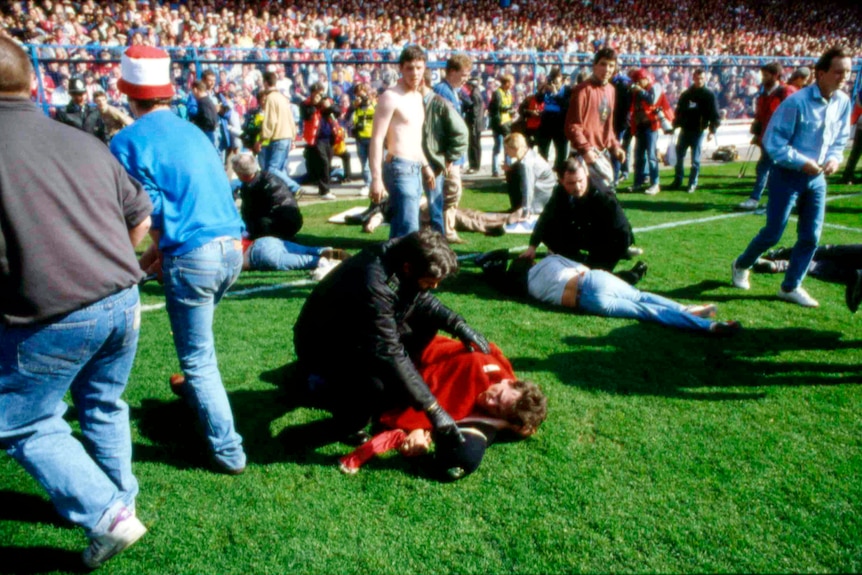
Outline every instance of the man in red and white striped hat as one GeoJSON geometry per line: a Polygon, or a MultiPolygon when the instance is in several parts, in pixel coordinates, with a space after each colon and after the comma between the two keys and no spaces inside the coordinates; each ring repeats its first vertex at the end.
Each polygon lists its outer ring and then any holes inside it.
{"type": "Polygon", "coordinates": [[[128,96],[131,109],[137,120],[114,137],[110,149],[131,175],[143,184],[154,204],[152,238],[159,250],[168,311],[178,355],[186,380],[185,398],[198,413],[218,470],[231,474],[242,473],[246,464],[246,458],[216,361],[212,323],[216,305],[238,276],[242,266],[241,238],[244,226],[234,204],[229,182],[217,152],[201,130],[171,112],[169,106],[173,91],[171,84],[169,55],[163,50],[147,46],[131,46],[121,60],[122,78],[117,87],[128,96]]]}

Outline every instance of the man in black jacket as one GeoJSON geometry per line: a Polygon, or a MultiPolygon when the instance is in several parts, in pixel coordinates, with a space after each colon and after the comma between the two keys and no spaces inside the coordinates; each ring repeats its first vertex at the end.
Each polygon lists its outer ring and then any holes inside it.
{"type": "Polygon", "coordinates": [[[469,168],[465,173],[474,173],[478,172],[481,166],[481,157],[482,153],[481,144],[481,134],[484,128],[485,118],[485,110],[478,78],[472,78],[466,83],[469,87],[470,97],[462,99],[462,108],[469,132],[468,147],[468,156],[469,168]]]}
{"type": "MultiPolygon", "coordinates": [[[[589,185],[587,170],[580,159],[571,158],[566,161],[561,184],[556,186],[531,235],[529,248],[519,256],[533,261],[538,246],[543,243],[554,253],[575,261],[580,262],[591,268],[612,271],[619,261],[626,257],[628,248],[632,245],[634,238],[631,226],[615,196],[601,192],[589,185]]],[[[641,278],[619,275],[626,281],[633,284],[641,278]]]]}
{"type": "Polygon", "coordinates": [[[681,131],[676,146],[677,159],[675,169],[675,177],[670,189],[678,189],[683,186],[684,172],[683,165],[686,151],[691,148],[691,168],[689,179],[688,193],[693,193],[696,189],[699,175],[701,151],[704,134],[704,130],[708,129],[707,142],[712,140],[720,123],[715,96],[705,85],[705,72],[701,69],[696,69],[693,74],[693,85],[682,93],[678,102],[674,122],[674,127],[680,127],[681,131]]]}
{"type": "Polygon", "coordinates": [[[272,236],[284,240],[291,240],[302,227],[303,219],[296,200],[284,181],[273,173],[260,171],[256,159],[251,154],[240,154],[233,159],[233,168],[242,184],[239,191],[242,202],[240,211],[250,239],[254,240],[266,236],[272,236]]]}
{"type": "Polygon", "coordinates": [[[317,404],[333,413],[340,432],[346,435],[362,430],[371,418],[391,409],[408,406],[425,411],[434,428],[437,447],[457,445],[463,440],[452,418],[440,407],[414,364],[438,330],[442,329],[485,353],[490,349],[486,339],[470,327],[462,317],[439,302],[429,291],[458,269],[457,259],[443,236],[428,227],[420,231],[364,250],[345,261],[319,283],[306,301],[294,327],[294,341],[300,377],[308,382],[308,391],[317,404]]]}

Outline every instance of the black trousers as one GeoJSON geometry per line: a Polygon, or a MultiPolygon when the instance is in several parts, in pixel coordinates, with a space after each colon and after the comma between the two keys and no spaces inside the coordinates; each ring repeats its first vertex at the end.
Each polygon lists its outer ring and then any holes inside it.
{"type": "Polygon", "coordinates": [[[856,271],[862,268],[862,244],[849,244],[847,245],[826,245],[818,247],[814,255],[813,260],[809,267],[809,275],[827,282],[845,284],[856,278],[856,271]]]}
{"type": "Polygon", "coordinates": [[[330,179],[332,156],[332,145],[327,141],[320,140],[313,146],[307,146],[304,153],[308,175],[308,183],[312,183],[317,182],[320,195],[324,195],[330,192],[330,179]]]}
{"type": "Polygon", "coordinates": [[[478,170],[481,166],[481,158],[482,154],[481,141],[481,135],[482,129],[480,125],[472,124],[468,124],[469,135],[468,136],[468,164],[471,169],[478,170]]]}

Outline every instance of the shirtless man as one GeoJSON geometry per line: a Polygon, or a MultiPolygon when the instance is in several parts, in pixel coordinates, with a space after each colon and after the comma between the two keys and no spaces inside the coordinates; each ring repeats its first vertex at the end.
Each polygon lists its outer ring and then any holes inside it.
{"type": "Polygon", "coordinates": [[[424,121],[424,105],[420,89],[422,85],[427,57],[422,49],[415,45],[404,48],[399,59],[401,77],[395,87],[384,92],[379,99],[374,119],[369,158],[371,173],[370,199],[378,204],[384,197],[384,186],[389,195],[391,209],[390,238],[402,237],[419,229],[419,202],[422,195],[424,178],[429,188],[434,185],[434,175],[425,158],[422,147],[422,129],[424,121]],[[388,156],[383,158],[384,141],[388,156]]]}

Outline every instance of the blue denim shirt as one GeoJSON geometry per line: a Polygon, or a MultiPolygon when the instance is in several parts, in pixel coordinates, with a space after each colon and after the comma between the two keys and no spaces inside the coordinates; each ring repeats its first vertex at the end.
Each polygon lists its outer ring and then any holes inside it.
{"type": "Polygon", "coordinates": [[[792,95],[780,104],[770,121],[763,139],[763,145],[774,162],[783,167],[799,171],[809,159],[821,166],[831,159],[841,162],[843,158],[843,151],[849,138],[851,105],[849,97],[841,91],[836,91],[830,99],[826,100],[822,95],[817,84],[815,83],[792,95]]]}

